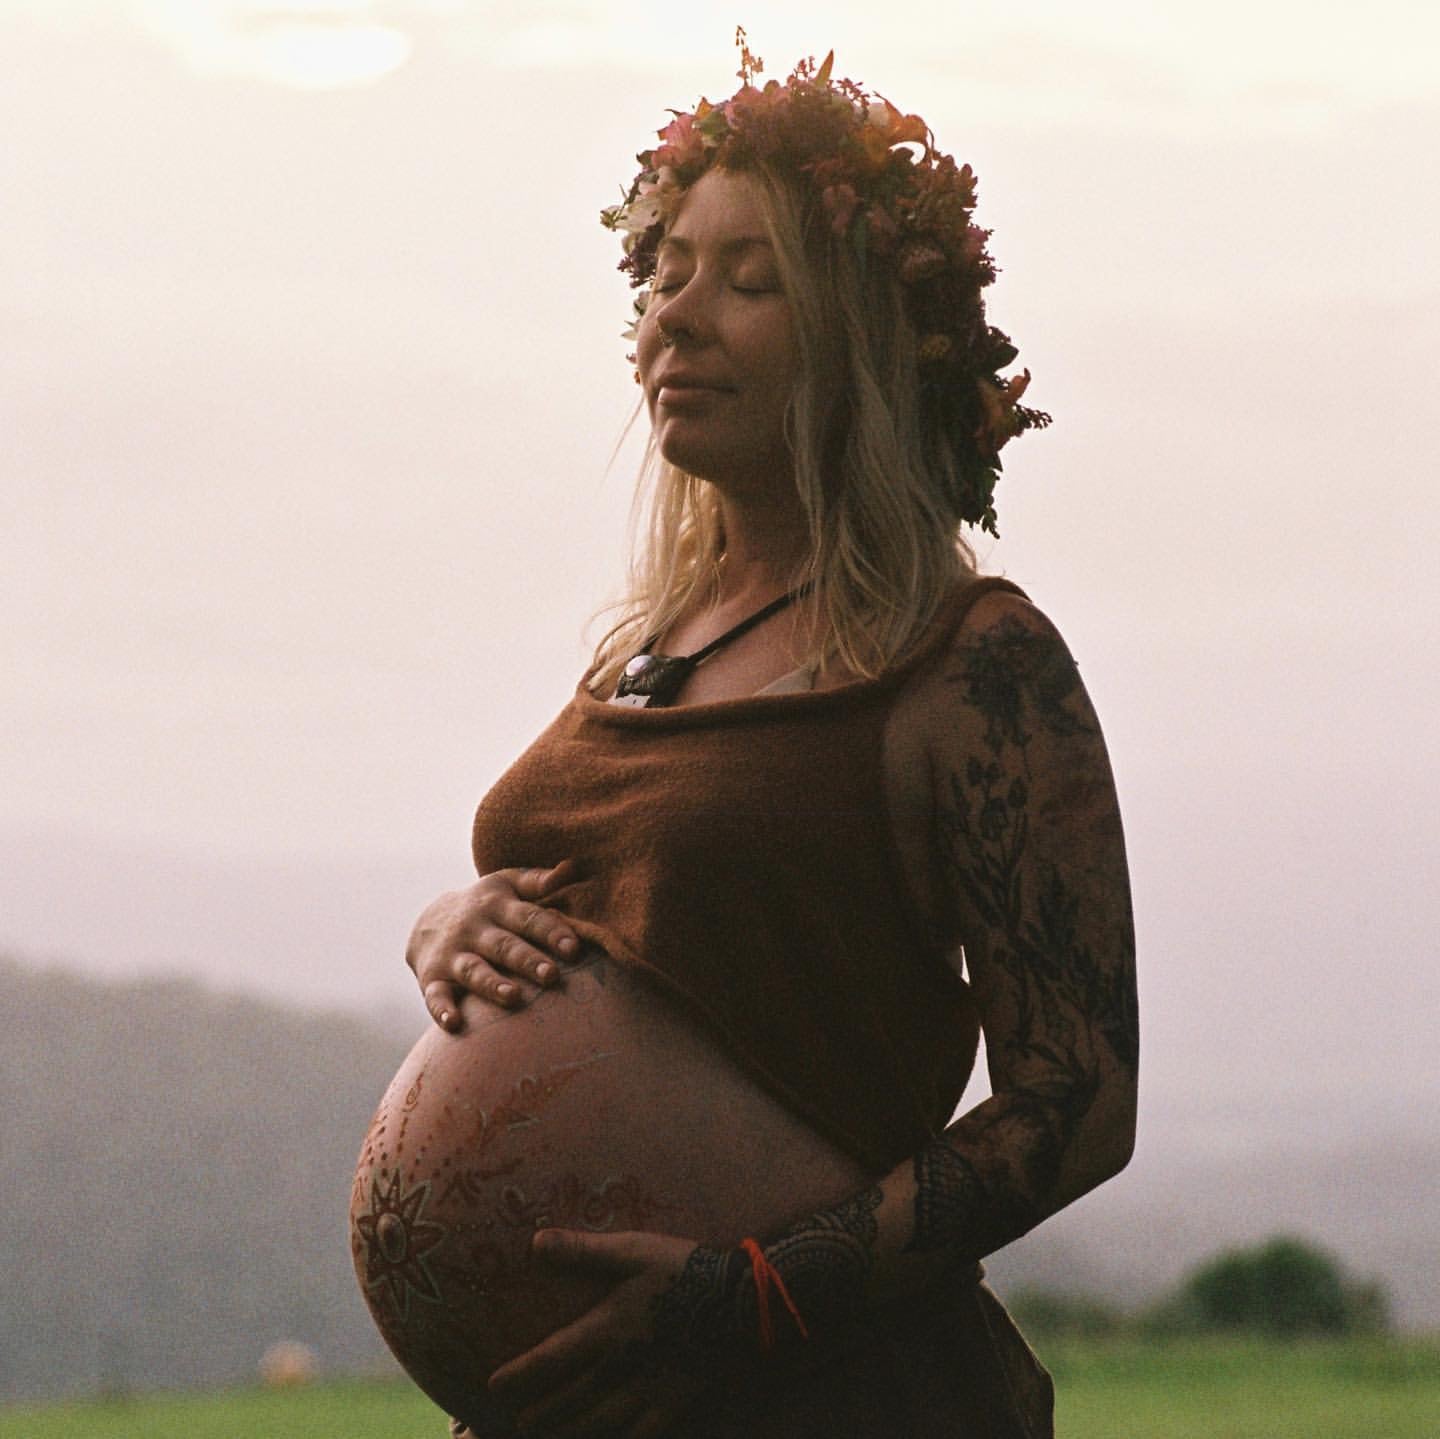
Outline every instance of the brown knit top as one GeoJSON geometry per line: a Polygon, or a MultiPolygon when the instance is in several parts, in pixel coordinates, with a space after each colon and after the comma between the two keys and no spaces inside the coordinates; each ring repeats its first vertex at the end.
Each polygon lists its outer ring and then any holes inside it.
{"type": "Polygon", "coordinates": [[[877,1175],[889,1170],[947,1125],[972,1070],[979,1025],[968,989],[922,925],[904,884],[888,811],[883,759],[885,729],[894,699],[908,679],[939,656],[976,598],[1009,582],[987,578],[960,585],[908,656],[879,678],[828,689],[656,709],[609,705],[581,683],[573,699],[485,797],[474,819],[473,850],[478,872],[576,860],[580,877],[549,900],[586,941],[649,975],[664,994],[687,1009],[764,1088],[877,1175]]]}

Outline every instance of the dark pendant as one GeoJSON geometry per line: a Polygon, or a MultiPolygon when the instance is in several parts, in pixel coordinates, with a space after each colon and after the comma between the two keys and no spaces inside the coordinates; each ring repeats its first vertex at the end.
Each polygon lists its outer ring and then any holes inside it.
{"type": "Polygon", "coordinates": [[[628,661],[616,684],[616,698],[632,696],[643,697],[649,707],[662,707],[672,704],[695,666],[693,658],[655,655],[641,653],[628,661]]]}
{"type": "MultiPolygon", "coordinates": [[[[661,707],[672,705],[692,671],[717,651],[808,593],[812,585],[808,582],[772,601],[693,653],[687,656],[663,656],[642,651],[629,660],[617,682],[615,699],[634,706],[661,707]]],[[[656,642],[660,636],[656,635],[646,641],[647,646],[656,642]]]]}

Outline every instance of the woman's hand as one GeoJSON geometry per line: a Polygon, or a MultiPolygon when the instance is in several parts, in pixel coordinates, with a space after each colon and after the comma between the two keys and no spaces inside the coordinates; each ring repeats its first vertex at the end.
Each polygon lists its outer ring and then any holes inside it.
{"type": "Polygon", "coordinates": [[[536,1261],[573,1272],[613,1276],[617,1283],[599,1304],[493,1374],[489,1389],[512,1409],[522,1432],[550,1439],[580,1439],[584,1436],[622,1436],[626,1439],[652,1439],[665,1434],[702,1393],[743,1362],[741,1285],[749,1266],[738,1256],[697,1246],[693,1240],[639,1232],[597,1233],[552,1228],[537,1232],[532,1242],[536,1261]]]}
{"type": "Polygon", "coordinates": [[[543,906],[544,899],[575,878],[574,864],[568,860],[551,869],[504,869],[484,876],[470,886],[440,895],[422,913],[413,928],[405,957],[421,988],[426,1006],[435,1022],[454,1034],[464,1027],[459,1001],[466,992],[506,1008],[520,1004],[525,997],[519,979],[526,979],[543,988],[557,984],[562,976],[556,961],[574,958],[579,952],[579,938],[561,916],[543,906]]]}

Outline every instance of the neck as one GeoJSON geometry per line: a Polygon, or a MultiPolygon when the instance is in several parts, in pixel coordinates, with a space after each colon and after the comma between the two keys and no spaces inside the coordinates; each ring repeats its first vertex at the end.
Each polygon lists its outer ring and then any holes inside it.
{"type": "Polygon", "coordinates": [[[760,604],[792,587],[796,570],[808,552],[809,538],[804,516],[792,494],[785,503],[769,495],[759,499],[721,495],[720,506],[725,538],[725,551],[716,600],[720,605],[760,604]]]}

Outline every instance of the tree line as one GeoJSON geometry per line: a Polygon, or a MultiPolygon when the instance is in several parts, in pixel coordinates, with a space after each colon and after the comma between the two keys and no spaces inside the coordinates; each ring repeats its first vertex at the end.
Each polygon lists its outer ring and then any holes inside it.
{"type": "Polygon", "coordinates": [[[1171,1293],[1137,1311],[1128,1311],[1090,1296],[1031,1289],[1017,1293],[1010,1302],[1022,1326],[1037,1334],[1100,1337],[1123,1334],[1247,1333],[1282,1339],[1388,1333],[1392,1324],[1385,1286],[1374,1280],[1354,1278],[1334,1254],[1300,1236],[1276,1235],[1252,1246],[1228,1249],[1193,1266],[1171,1293]]]}

